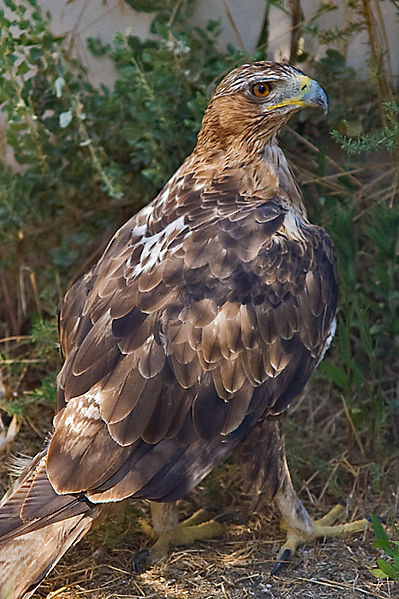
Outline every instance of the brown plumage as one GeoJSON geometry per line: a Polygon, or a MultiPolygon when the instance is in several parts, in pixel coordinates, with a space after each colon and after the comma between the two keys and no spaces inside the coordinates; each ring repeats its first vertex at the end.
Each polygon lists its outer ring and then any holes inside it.
{"type": "Polygon", "coordinates": [[[309,223],[299,190],[275,137],[292,113],[306,106],[328,107],[325,94],[318,84],[296,69],[284,64],[257,62],[233,70],[216,89],[205,114],[197,146],[153,202],[128,221],[114,236],[97,265],[68,291],[60,311],[60,339],[65,362],[59,376],[59,404],[50,441],[6,497],[0,510],[0,567],[6,568],[18,537],[19,543],[53,527],[69,540],[43,551],[32,580],[26,572],[26,585],[14,597],[28,596],[73,540],[85,532],[101,507],[95,505],[131,497],[171,502],[185,495],[240,443],[257,493],[272,496],[289,483],[285,465],[281,417],[316,367],[332,337],[337,295],[336,261],[333,245],[324,230],[309,223]]]}

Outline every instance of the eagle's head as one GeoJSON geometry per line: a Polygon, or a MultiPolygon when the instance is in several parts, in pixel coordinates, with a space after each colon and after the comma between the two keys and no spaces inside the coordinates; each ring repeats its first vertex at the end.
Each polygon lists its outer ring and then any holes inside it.
{"type": "Polygon", "coordinates": [[[247,149],[258,149],[270,142],[292,114],[303,108],[310,107],[320,107],[326,113],[328,109],[327,95],[319,83],[306,75],[300,70],[287,64],[263,61],[250,64],[245,64],[231,71],[219,84],[212,97],[205,115],[199,141],[218,148],[245,145],[247,149]]]}

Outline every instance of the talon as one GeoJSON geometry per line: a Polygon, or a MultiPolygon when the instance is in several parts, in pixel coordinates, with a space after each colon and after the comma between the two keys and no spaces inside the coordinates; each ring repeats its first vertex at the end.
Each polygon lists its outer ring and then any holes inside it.
{"type": "Polygon", "coordinates": [[[148,559],[150,555],[150,551],[146,549],[145,549],[138,551],[134,556],[132,562],[133,560],[133,569],[136,573],[140,574],[144,572],[146,570],[149,565],[148,563],[148,559]]]}
{"type": "MultiPolygon", "coordinates": [[[[376,516],[379,521],[380,522],[385,525],[386,525],[386,518],[380,516],[376,516]]],[[[366,519],[369,523],[372,523],[372,518],[371,516],[367,516],[366,519]]]]}
{"type": "Polygon", "coordinates": [[[272,576],[276,575],[285,564],[290,560],[292,552],[289,548],[285,548],[281,554],[277,562],[271,571],[270,574],[272,576]]]}
{"type": "Polygon", "coordinates": [[[236,514],[232,513],[222,513],[211,519],[216,522],[223,523],[229,520],[237,520],[237,518],[236,514]]]}
{"type": "Polygon", "coordinates": [[[340,524],[336,524],[337,520],[342,516],[345,510],[344,502],[339,503],[332,508],[322,517],[312,521],[299,499],[291,487],[291,492],[282,493],[276,496],[279,508],[283,515],[282,528],[287,531],[287,539],[281,550],[276,564],[272,570],[271,575],[276,574],[284,563],[295,553],[298,546],[302,544],[313,542],[316,538],[331,537],[343,537],[347,535],[362,532],[368,527],[368,520],[364,518],[348,523],[340,524]]]}

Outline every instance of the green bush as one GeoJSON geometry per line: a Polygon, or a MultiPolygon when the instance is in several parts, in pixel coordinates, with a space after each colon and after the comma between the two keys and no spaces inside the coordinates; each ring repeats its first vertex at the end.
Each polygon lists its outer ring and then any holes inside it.
{"type": "MultiPolygon", "coordinates": [[[[48,16],[42,14],[35,0],[2,1],[8,10],[0,9],[0,101],[8,119],[8,141],[21,168],[19,174],[0,164],[0,272],[3,289],[7,290],[8,300],[0,305],[0,332],[3,336],[30,332],[33,321],[35,345],[25,339],[21,345],[5,344],[2,359],[6,379],[23,378],[29,391],[39,387],[38,396],[46,401],[54,397],[54,374],[58,367],[53,320],[57,304],[71,279],[81,275],[97,257],[114,230],[134,212],[152,199],[193,147],[207,101],[219,77],[249,56],[231,48],[221,51],[218,47],[219,24],[211,21],[204,30],[191,23],[195,2],[128,1],[134,9],[154,11],[152,30],[158,39],[142,41],[128,34],[118,34],[110,47],[90,39],[89,48],[94,54],[108,56],[116,67],[117,77],[113,88],[91,86],[84,68],[71,57],[64,39],[51,33],[48,16]],[[40,351],[41,366],[30,365],[27,377],[23,359],[40,351]],[[53,331],[51,341],[44,333],[40,338],[38,321],[53,331]]],[[[321,366],[316,385],[334,380],[336,401],[342,396],[363,451],[381,450],[399,438],[397,422],[399,411],[395,373],[398,367],[399,303],[397,244],[399,210],[394,201],[397,166],[381,167],[374,175],[372,158],[346,156],[329,138],[328,129],[315,114],[308,123],[303,112],[297,116],[297,130],[320,138],[313,144],[329,150],[305,150],[293,136],[285,135],[284,144],[296,164],[304,154],[316,182],[304,188],[312,220],[326,227],[334,239],[339,255],[341,286],[337,336],[327,360],[321,366]],[[328,185],[328,177],[338,175],[335,186],[328,185]],[[358,177],[350,173],[359,166],[364,169],[358,177]],[[371,184],[378,175],[381,184],[371,184]]],[[[338,51],[327,47],[326,55],[317,62],[305,54],[298,55],[299,66],[305,61],[328,91],[332,102],[328,126],[339,131],[335,136],[347,150],[395,150],[398,136],[394,104],[388,106],[388,124],[381,123],[378,76],[363,84],[338,51]],[[351,128],[360,132],[358,138],[345,139],[351,128]]],[[[334,32],[320,32],[314,20],[309,30],[329,44],[334,32]]],[[[255,51],[255,58],[266,58],[264,46],[255,51]]],[[[7,405],[7,411],[24,413],[19,407],[7,405]]]]}
{"type": "MultiPolygon", "coordinates": [[[[29,332],[33,319],[53,318],[58,304],[70,280],[82,274],[99,255],[114,230],[132,214],[152,199],[194,146],[201,119],[214,83],[220,75],[235,66],[241,55],[232,49],[222,53],[217,49],[218,24],[211,21],[204,30],[188,24],[187,19],[192,14],[194,2],[132,3],[138,9],[157,9],[151,28],[159,39],[142,41],[128,34],[118,34],[111,48],[91,39],[88,46],[95,55],[105,55],[113,61],[117,72],[117,79],[112,89],[102,86],[98,89],[89,84],[84,68],[71,57],[63,37],[51,34],[48,15],[43,15],[35,0],[13,2],[5,0],[6,9],[0,9],[0,101],[8,119],[7,140],[21,169],[19,173],[0,163],[0,275],[8,296],[8,302],[0,303],[0,336],[29,332]]],[[[28,376],[23,375],[27,363],[21,354],[35,352],[35,346],[24,339],[22,344],[8,346],[2,362],[6,370],[5,379],[23,376],[29,389],[36,387],[44,373],[32,364],[28,376]]],[[[32,395],[25,399],[6,406],[8,412],[23,413],[22,405],[31,405],[32,395]]],[[[59,368],[53,354],[46,363],[49,370],[59,368]]],[[[49,346],[46,339],[39,344],[45,356],[49,346]]],[[[53,387],[46,384],[42,394],[47,398],[53,387]]]]}
{"type": "Polygon", "coordinates": [[[182,3],[180,10],[174,11],[172,1],[156,14],[152,27],[160,40],[141,41],[136,37],[118,34],[111,49],[92,39],[89,45],[94,54],[108,56],[115,64],[118,76],[113,89],[102,86],[97,90],[88,82],[83,67],[70,56],[62,37],[54,36],[50,31],[47,17],[43,16],[35,0],[28,0],[29,10],[23,3],[7,1],[6,5],[14,12],[0,11],[0,100],[8,118],[7,140],[22,170],[18,175],[1,164],[0,221],[1,266],[6,270],[12,299],[17,298],[18,272],[25,263],[35,272],[44,314],[54,314],[59,295],[54,274],[58,274],[63,290],[68,279],[81,268],[82,257],[102,247],[111,234],[128,216],[153,198],[168,178],[193,148],[203,112],[213,83],[220,74],[234,66],[240,55],[233,51],[221,54],[217,49],[218,24],[210,22],[206,30],[187,25],[186,20],[191,13],[193,2],[182,3]],[[19,36],[14,35],[16,26],[21,32],[19,36]]]}

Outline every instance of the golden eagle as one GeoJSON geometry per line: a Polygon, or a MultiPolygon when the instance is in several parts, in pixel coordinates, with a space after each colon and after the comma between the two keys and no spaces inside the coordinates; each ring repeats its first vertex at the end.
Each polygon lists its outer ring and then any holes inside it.
{"type": "Polygon", "coordinates": [[[160,536],[151,556],[155,558],[170,545],[221,531],[219,522],[178,525],[173,502],[184,496],[240,444],[255,498],[262,496],[277,501],[289,533],[280,561],[301,542],[333,531],[325,528],[337,515],[335,511],[320,521],[313,522],[294,491],[285,459],[282,417],[324,355],[334,334],[338,287],[335,249],[325,230],[309,222],[301,193],[276,138],[290,116],[306,106],[327,109],[327,96],[319,84],[294,67],[282,63],[258,62],[241,66],[226,76],[217,88],[206,110],[196,148],[151,203],[118,229],[96,266],[68,290],[60,310],[60,339],[65,360],[58,379],[58,409],[50,439],[6,495],[0,509],[0,540],[1,598],[28,597],[64,553],[112,503],[128,498],[152,500],[154,531],[160,536]]]}

